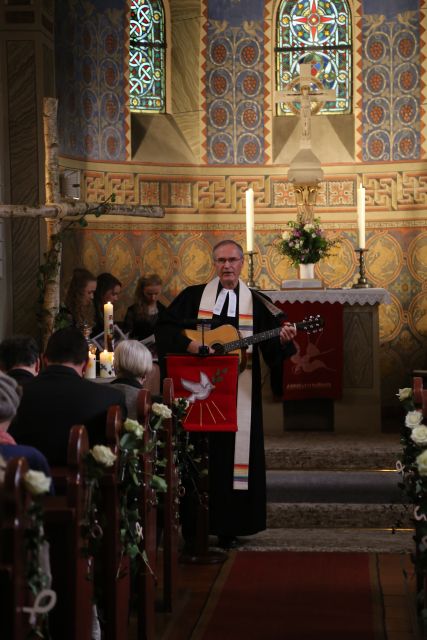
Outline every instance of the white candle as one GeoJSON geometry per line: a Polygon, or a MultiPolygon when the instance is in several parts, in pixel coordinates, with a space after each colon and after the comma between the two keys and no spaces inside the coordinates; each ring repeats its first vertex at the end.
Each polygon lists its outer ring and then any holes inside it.
{"type": "Polygon", "coordinates": [[[113,377],[114,375],[114,369],[113,365],[114,359],[114,353],[106,350],[100,352],[100,377],[104,378],[113,377]]]}
{"type": "Polygon", "coordinates": [[[246,189],[246,243],[248,252],[253,251],[254,243],[254,192],[252,188],[246,189]]]}
{"type": "Polygon", "coordinates": [[[113,337],[113,305],[110,301],[104,304],[104,344],[106,345],[107,336],[113,337]]]}
{"type": "Polygon", "coordinates": [[[363,249],[365,248],[365,189],[361,184],[357,191],[357,212],[358,234],[358,248],[363,249]]]}
{"type": "Polygon", "coordinates": [[[84,377],[88,379],[92,379],[96,378],[96,355],[90,351],[88,353],[88,359],[87,366],[85,371],[85,375],[84,377]]]}

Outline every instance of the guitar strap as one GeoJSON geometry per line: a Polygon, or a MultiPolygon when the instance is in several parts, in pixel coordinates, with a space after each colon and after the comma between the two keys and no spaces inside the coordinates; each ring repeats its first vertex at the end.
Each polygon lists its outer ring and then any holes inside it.
{"type": "MultiPolygon", "coordinates": [[[[238,429],[235,435],[235,442],[233,484],[233,490],[248,490],[249,462],[251,423],[252,393],[252,382],[251,357],[248,353],[248,364],[245,370],[239,375],[238,382],[237,405],[237,417],[238,429]]],[[[243,338],[253,335],[253,300],[251,291],[242,280],[239,280],[239,332],[243,338]]],[[[216,277],[205,286],[199,306],[199,318],[205,319],[212,318],[220,278],[216,277]]]]}
{"type": "Polygon", "coordinates": [[[255,290],[251,289],[253,290],[251,290],[254,296],[255,297],[270,311],[272,315],[276,317],[283,316],[284,314],[285,313],[269,300],[260,294],[255,290]]]}

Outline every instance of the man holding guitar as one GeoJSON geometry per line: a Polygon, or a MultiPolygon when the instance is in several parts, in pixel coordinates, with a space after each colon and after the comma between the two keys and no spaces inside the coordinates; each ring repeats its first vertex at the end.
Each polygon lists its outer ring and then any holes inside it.
{"type": "MultiPolygon", "coordinates": [[[[285,322],[281,327],[277,316],[271,312],[272,303],[265,296],[248,288],[239,277],[243,266],[244,256],[242,247],[233,240],[223,240],[214,247],[212,255],[217,276],[210,283],[187,287],[160,316],[156,330],[156,341],[161,365],[165,355],[169,353],[182,353],[201,354],[221,352],[216,332],[233,326],[236,335],[243,340],[228,344],[250,345],[246,352],[246,369],[239,375],[238,390],[238,433],[212,431],[209,435],[210,533],[216,534],[223,549],[238,546],[237,536],[251,535],[266,528],[266,487],[262,413],[260,358],[258,347],[251,344],[259,341],[264,360],[270,368],[277,389],[280,385],[283,359],[295,353],[293,339],[296,334],[296,326],[285,322]],[[192,331],[197,319],[205,321],[203,333],[192,331]],[[251,340],[251,336],[264,332],[261,339],[251,340]]],[[[188,540],[195,534],[184,517],[182,524],[184,538],[188,540]]]]}

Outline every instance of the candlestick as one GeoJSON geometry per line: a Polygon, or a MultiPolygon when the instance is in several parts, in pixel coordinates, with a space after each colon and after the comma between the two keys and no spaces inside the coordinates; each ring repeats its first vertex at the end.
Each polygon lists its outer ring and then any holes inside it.
{"type": "Polygon", "coordinates": [[[109,350],[112,350],[113,340],[113,323],[113,305],[110,301],[104,304],[104,347],[109,350]]]}
{"type": "Polygon", "coordinates": [[[254,192],[252,188],[246,189],[246,237],[247,251],[249,252],[253,251],[254,241],[254,192]]]}
{"type": "Polygon", "coordinates": [[[357,191],[357,212],[358,234],[358,242],[360,250],[365,248],[365,189],[361,184],[357,191]]]}
{"type": "Polygon", "coordinates": [[[247,283],[248,287],[255,289],[259,288],[255,285],[254,276],[254,255],[258,253],[253,251],[248,251],[247,254],[249,258],[248,265],[248,279],[247,283]]]}
{"type": "Polygon", "coordinates": [[[96,378],[96,354],[91,352],[89,349],[88,355],[88,359],[86,368],[84,376],[87,379],[92,379],[96,378]]]}
{"type": "Polygon", "coordinates": [[[100,353],[100,377],[103,378],[114,377],[114,365],[113,367],[114,359],[114,353],[106,350],[100,353]]]}
{"type": "Polygon", "coordinates": [[[367,280],[365,273],[365,259],[364,255],[367,250],[362,248],[354,249],[359,255],[359,279],[356,283],[352,285],[352,288],[368,288],[373,287],[367,280]]]}

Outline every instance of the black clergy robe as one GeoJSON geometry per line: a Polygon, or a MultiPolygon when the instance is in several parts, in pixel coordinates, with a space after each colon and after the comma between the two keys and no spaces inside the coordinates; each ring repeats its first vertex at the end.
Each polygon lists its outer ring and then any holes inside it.
{"type": "MultiPolygon", "coordinates": [[[[248,490],[233,490],[234,448],[235,434],[228,432],[210,432],[209,437],[209,493],[210,533],[223,536],[250,535],[266,528],[266,482],[262,411],[261,378],[259,348],[274,377],[275,388],[281,388],[282,365],[283,359],[295,352],[293,342],[281,347],[279,336],[253,346],[252,369],[252,403],[248,490]]],[[[163,378],[165,374],[164,357],[169,353],[185,353],[190,340],[181,334],[184,328],[195,328],[190,322],[198,317],[199,307],[205,285],[195,285],[185,289],[160,316],[155,332],[162,374],[163,378]]],[[[254,334],[280,326],[278,320],[252,292],[253,309],[254,334]]],[[[227,300],[220,316],[213,316],[213,328],[225,324],[238,325],[239,294],[237,286],[237,309],[235,318],[227,317],[227,300]]],[[[191,517],[185,516],[182,523],[184,538],[193,535],[191,517]]]]}

